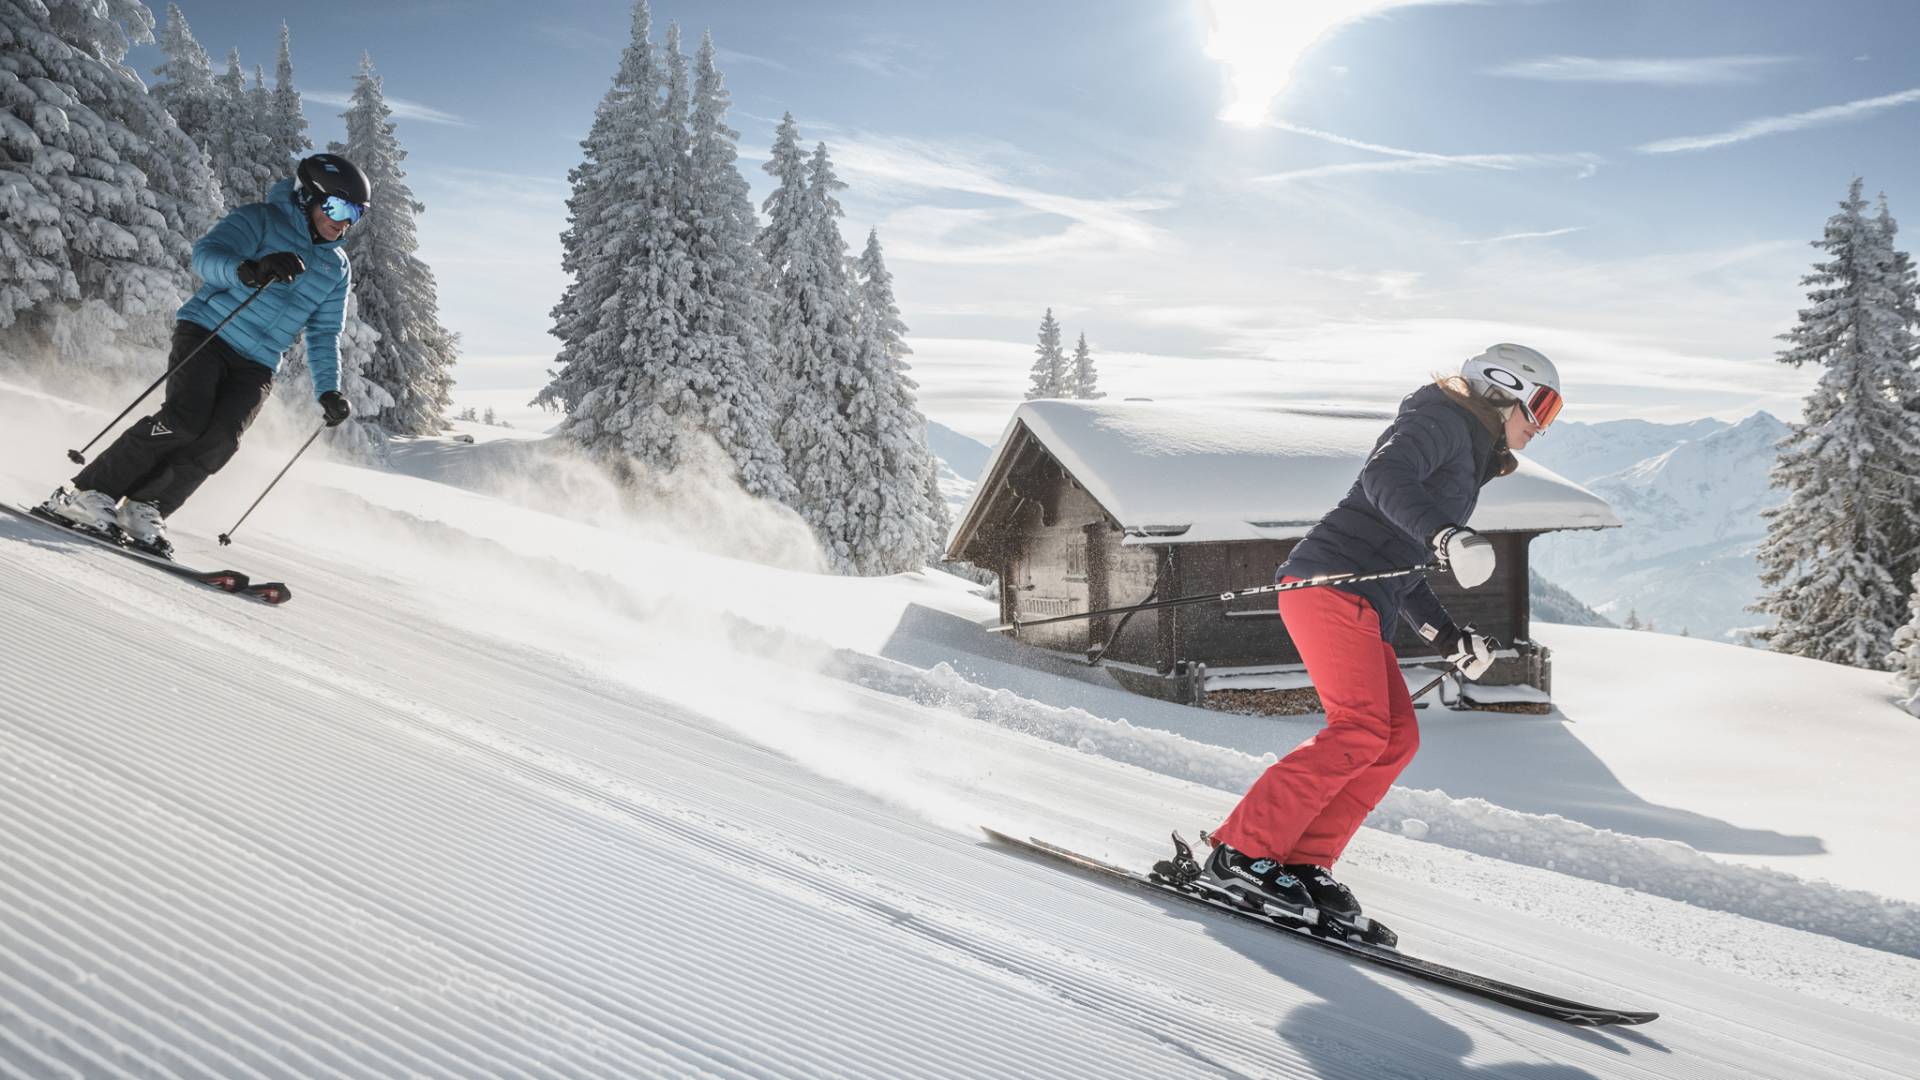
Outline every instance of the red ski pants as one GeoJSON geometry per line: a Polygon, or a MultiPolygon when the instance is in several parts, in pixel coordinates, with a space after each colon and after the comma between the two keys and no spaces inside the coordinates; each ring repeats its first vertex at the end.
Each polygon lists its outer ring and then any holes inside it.
{"type": "Polygon", "coordinates": [[[1330,586],[1279,593],[1278,608],[1325,708],[1328,725],[1262,774],[1212,837],[1249,856],[1274,858],[1285,864],[1333,865],[1366,818],[1417,751],[1419,736],[1413,705],[1392,646],[1381,638],[1378,615],[1368,601],[1330,586]]]}

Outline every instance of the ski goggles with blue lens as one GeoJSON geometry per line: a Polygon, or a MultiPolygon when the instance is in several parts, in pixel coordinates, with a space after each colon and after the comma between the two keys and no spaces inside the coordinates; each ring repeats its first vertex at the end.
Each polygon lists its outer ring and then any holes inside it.
{"type": "Polygon", "coordinates": [[[322,211],[330,220],[351,224],[358,223],[365,211],[365,207],[339,196],[329,196],[321,202],[322,211]]]}

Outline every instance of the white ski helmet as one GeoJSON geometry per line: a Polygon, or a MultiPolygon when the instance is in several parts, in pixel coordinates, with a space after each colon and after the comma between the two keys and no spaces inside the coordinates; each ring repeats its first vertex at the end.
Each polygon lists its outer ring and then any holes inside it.
{"type": "Polygon", "coordinates": [[[1512,343],[1500,343],[1465,361],[1460,372],[1474,392],[1497,403],[1517,403],[1530,421],[1540,428],[1546,428],[1558,414],[1563,404],[1557,370],[1551,361],[1536,349],[1512,343]]]}

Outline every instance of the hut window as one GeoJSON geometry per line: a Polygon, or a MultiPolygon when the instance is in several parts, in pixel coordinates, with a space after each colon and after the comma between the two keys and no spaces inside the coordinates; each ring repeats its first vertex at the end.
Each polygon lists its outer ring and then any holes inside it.
{"type": "Polygon", "coordinates": [[[1068,580],[1085,581],[1087,577],[1086,567],[1087,563],[1087,540],[1084,537],[1068,541],[1066,557],[1067,559],[1066,576],[1068,580]]]}

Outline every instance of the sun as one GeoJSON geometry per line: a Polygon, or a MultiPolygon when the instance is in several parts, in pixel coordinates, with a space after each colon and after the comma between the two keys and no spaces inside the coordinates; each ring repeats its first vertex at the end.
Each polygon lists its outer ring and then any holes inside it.
{"type": "Polygon", "coordinates": [[[1228,101],[1218,117],[1227,123],[1245,127],[1257,126],[1265,119],[1272,101],[1291,83],[1299,59],[1309,48],[1338,28],[1390,9],[1431,0],[1200,0],[1209,28],[1205,54],[1226,67],[1230,85],[1228,101]]]}

